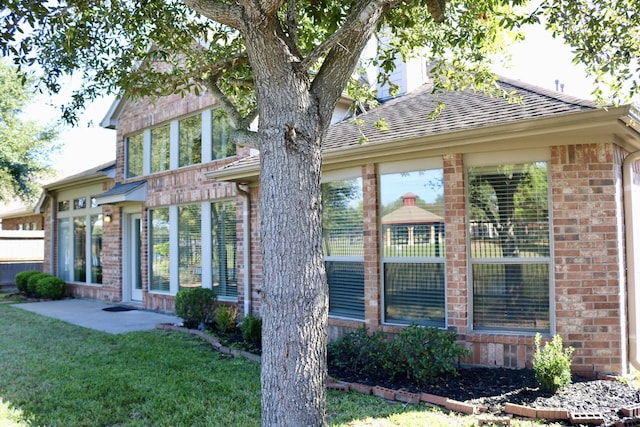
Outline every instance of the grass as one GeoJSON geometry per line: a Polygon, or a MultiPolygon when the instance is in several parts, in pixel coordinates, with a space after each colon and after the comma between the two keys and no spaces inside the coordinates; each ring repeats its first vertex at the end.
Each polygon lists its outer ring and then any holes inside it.
{"type": "MultiPolygon", "coordinates": [[[[232,358],[213,351],[210,346],[192,335],[158,330],[112,335],[79,327],[24,311],[6,304],[0,304],[0,324],[4,326],[0,339],[0,426],[18,427],[35,426],[258,426],[260,422],[260,365],[240,358],[232,358]]],[[[393,403],[369,396],[331,391],[328,396],[328,417],[330,425],[343,427],[368,426],[474,426],[474,417],[450,416],[437,409],[393,403]]],[[[526,426],[531,423],[519,423],[515,425],[526,426]]]]}

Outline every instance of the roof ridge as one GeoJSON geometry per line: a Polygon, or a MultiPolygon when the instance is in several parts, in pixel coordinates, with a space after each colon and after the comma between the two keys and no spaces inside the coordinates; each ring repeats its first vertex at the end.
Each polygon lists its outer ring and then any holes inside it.
{"type": "Polygon", "coordinates": [[[542,87],[537,85],[513,79],[499,75],[497,75],[497,81],[511,85],[521,89],[551,98],[563,102],[573,105],[588,107],[597,108],[597,104],[591,100],[581,98],[571,95],[569,95],[542,87]]]}

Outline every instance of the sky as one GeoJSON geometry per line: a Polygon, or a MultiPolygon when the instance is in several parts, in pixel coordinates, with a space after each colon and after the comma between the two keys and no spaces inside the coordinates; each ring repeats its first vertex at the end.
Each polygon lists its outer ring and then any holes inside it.
{"type": "MultiPolygon", "coordinates": [[[[571,51],[558,40],[555,40],[539,25],[528,29],[525,41],[519,43],[511,49],[512,59],[510,68],[496,67],[495,71],[500,75],[556,91],[556,79],[564,86],[564,93],[590,100],[592,88],[589,80],[585,78],[584,70],[571,63],[571,51]]],[[[99,124],[106,114],[114,99],[110,97],[93,102],[82,115],[78,126],[73,128],[63,126],[60,138],[64,145],[61,151],[51,156],[52,165],[59,171],[57,179],[78,173],[97,165],[113,160],[115,156],[116,131],[101,128],[99,124]]],[[[39,96],[25,112],[27,117],[44,123],[54,120],[59,115],[56,105],[62,97],[49,100],[44,96],[39,96]]]]}

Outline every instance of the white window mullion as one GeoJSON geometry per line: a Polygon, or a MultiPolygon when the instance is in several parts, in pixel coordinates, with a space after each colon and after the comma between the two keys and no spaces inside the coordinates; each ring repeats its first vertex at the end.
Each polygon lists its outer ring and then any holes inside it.
{"type": "Polygon", "coordinates": [[[179,148],[179,134],[180,132],[179,127],[179,123],[176,119],[170,123],[170,156],[169,169],[177,169],[179,166],[179,155],[180,157],[179,148]]]}
{"type": "Polygon", "coordinates": [[[151,133],[150,129],[143,130],[143,175],[149,175],[151,172],[151,133]]]}
{"type": "Polygon", "coordinates": [[[211,212],[211,206],[210,202],[203,202],[201,206],[201,227],[202,261],[202,284],[204,288],[212,288],[212,253],[211,212]]]}
{"type": "Polygon", "coordinates": [[[179,253],[178,230],[178,206],[169,206],[169,250],[170,274],[170,292],[173,296],[178,292],[179,286],[179,276],[178,272],[179,268],[179,253]]]}
{"type": "Polygon", "coordinates": [[[212,161],[212,117],[211,110],[206,110],[201,113],[202,123],[202,138],[201,142],[202,156],[202,162],[204,163],[212,161]]]}

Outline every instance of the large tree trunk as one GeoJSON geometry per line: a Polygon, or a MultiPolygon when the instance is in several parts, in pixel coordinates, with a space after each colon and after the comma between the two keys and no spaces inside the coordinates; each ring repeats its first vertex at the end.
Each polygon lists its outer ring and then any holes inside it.
{"type": "Polygon", "coordinates": [[[262,289],[263,343],[262,366],[262,426],[321,426],[326,424],[325,410],[326,390],[326,328],[328,313],[328,292],[323,264],[320,179],[321,173],[321,140],[326,129],[324,117],[319,111],[318,102],[310,93],[307,72],[298,72],[277,37],[269,38],[269,31],[260,30],[254,37],[247,36],[247,47],[252,63],[260,112],[258,138],[261,155],[260,188],[260,213],[263,253],[264,283],[262,289]]]}

